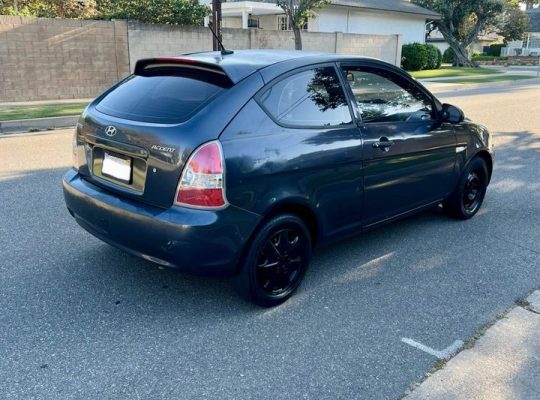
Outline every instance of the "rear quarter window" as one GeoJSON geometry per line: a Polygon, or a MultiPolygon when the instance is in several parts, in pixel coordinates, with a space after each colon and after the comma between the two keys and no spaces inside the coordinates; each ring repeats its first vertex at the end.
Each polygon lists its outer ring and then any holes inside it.
{"type": "Polygon", "coordinates": [[[352,119],[345,94],[334,67],[320,67],[299,72],[283,79],[274,84],[259,96],[258,102],[272,118],[277,123],[284,126],[302,128],[333,127],[352,123],[352,119]]]}
{"type": "Polygon", "coordinates": [[[182,68],[176,68],[158,71],[151,75],[145,76],[133,75],[124,81],[105,96],[96,107],[99,112],[116,117],[143,122],[170,124],[184,122],[232,85],[227,77],[214,72],[196,70],[192,71],[182,68]]]}

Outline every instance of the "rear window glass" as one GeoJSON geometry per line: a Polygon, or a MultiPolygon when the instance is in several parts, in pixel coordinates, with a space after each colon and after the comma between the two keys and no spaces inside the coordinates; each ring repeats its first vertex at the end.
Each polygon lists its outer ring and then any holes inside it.
{"type": "Polygon", "coordinates": [[[227,88],[230,87],[230,81],[224,75],[222,79],[217,73],[203,72],[181,72],[179,68],[174,74],[143,76],[134,75],[129,78],[102,99],[96,107],[98,111],[113,116],[137,121],[169,124],[182,122],[188,119],[198,110],[206,105],[227,88]]]}

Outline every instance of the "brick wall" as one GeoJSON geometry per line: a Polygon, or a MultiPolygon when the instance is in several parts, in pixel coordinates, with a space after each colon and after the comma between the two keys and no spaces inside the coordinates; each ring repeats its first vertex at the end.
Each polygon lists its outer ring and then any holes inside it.
{"type": "MultiPolygon", "coordinates": [[[[94,97],[107,88],[130,73],[138,59],[159,56],[174,56],[189,52],[212,50],[212,35],[207,28],[141,24],[130,21],[92,21],[0,16],[0,102],[65,99],[94,97]]],[[[398,65],[401,58],[401,37],[397,35],[365,35],[334,33],[303,32],[302,36],[304,49],[376,57],[398,65]]],[[[294,49],[294,42],[292,32],[268,30],[247,30],[228,28],[223,30],[223,41],[228,49],[269,48],[294,49]]]]}
{"type": "Polygon", "coordinates": [[[129,73],[129,64],[127,46],[127,24],[122,21],[110,22],[0,16],[0,102],[57,99],[82,98],[95,96],[129,73]]]}

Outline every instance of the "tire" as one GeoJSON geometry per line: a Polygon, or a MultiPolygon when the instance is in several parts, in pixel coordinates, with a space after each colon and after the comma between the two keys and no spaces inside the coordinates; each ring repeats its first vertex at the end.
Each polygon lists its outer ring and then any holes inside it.
{"type": "Polygon", "coordinates": [[[234,279],[235,288],[240,295],[250,301],[260,306],[267,307],[276,306],[286,301],[294,292],[300,284],[308,267],[312,250],[312,242],[310,233],[305,224],[299,217],[291,214],[283,214],[271,218],[262,225],[251,239],[240,266],[240,271],[234,279]]]}
{"type": "Polygon", "coordinates": [[[469,163],[465,169],[455,190],[443,204],[445,211],[452,217],[457,219],[464,220],[471,218],[478,212],[483,202],[486,192],[489,180],[486,162],[481,157],[476,157],[469,163]]]}

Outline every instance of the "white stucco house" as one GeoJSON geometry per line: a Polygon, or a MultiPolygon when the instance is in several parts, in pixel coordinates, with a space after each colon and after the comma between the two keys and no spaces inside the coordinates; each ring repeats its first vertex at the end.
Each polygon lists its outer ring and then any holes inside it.
{"type": "Polygon", "coordinates": [[[515,41],[508,43],[507,47],[502,49],[501,55],[506,56],[540,56],[540,8],[535,8],[526,11],[526,12],[530,20],[529,30],[524,34],[524,40],[519,41],[515,41]]]}
{"type": "MultiPolygon", "coordinates": [[[[477,40],[472,43],[469,49],[471,54],[482,54],[487,47],[494,43],[502,43],[503,37],[493,32],[480,32],[477,40]]],[[[432,30],[429,34],[426,40],[427,43],[436,46],[443,54],[450,46],[446,41],[441,33],[437,30],[432,30]]]]}
{"type": "MultiPolygon", "coordinates": [[[[439,14],[416,5],[407,0],[331,0],[330,4],[314,11],[314,17],[310,18],[305,29],[311,32],[336,32],[366,34],[401,34],[403,43],[425,42],[426,22],[440,18],[439,14]]],[[[277,6],[274,0],[252,1],[237,1],[225,0],[222,4],[222,26],[228,28],[260,29],[271,30],[290,30],[289,22],[282,9],[277,6]]]]}

